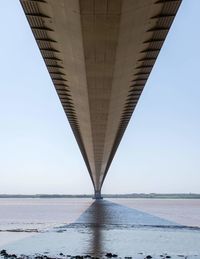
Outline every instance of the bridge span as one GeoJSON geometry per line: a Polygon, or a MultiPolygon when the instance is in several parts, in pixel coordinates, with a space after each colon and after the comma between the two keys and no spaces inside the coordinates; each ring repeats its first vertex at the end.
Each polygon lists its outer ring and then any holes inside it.
{"type": "Polygon", "coordinates": [[[95,198],[101,198],[101,188],[113,158],[142,92],[161,48],[182,0],[20,0],[30,26],[67,117],[85,162],[94,186],[95,198]]]}

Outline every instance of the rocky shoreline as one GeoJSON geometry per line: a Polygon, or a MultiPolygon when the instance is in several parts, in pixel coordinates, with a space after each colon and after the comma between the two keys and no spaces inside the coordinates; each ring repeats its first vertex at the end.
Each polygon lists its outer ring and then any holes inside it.
{"type": "Polygon", "coordinates": [[[22,232],[27,233],[38,233],[42,232],[37,229],[2,229],[4,230],[0,229],[0,232],[8,232],[15,233],[13,232],[18,233],[22,232]]]}
{"type": "MultiPolygon", "coordinates": [[[[119,256],[116,254],[108,252],[108,253],[98,256],[90,255],[66,255],[62,253],[60,253],[56,256],[49,256],[47,251],[43,254],[28,255],[22,254],[18,255],[9,253],[4,249],[0,251],[0,258],[9,259],[66,259],[99,259],[103,258],[107,259],[110,258],[131,259],[135,257],[129,256],[125,256],[123,257],[119,256]]],[[[142,253],[138,253],[138,255],[143,256],[140,258],[147,259],[151,259],[155,256],[151,255],[145,255],[142,253]]],[[[158,256],[162,259],[169,259],[173,257],[165,253],[158,256]]],[[[190,258],[188,256],[179,254],[175,256],[181,258],[186,259],[190,258]]],[[[195,257],[199,255],[194,255],[195,257]]]]}

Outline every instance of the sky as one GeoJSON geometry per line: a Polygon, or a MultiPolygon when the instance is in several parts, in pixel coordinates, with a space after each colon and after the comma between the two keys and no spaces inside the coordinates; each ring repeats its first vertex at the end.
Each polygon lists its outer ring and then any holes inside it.
{"type": "MultiPolygon", "coordinates": [[[[149,193],[153,192],[162,193],[200,193],[200,53],[200,35],[199,31],[200,17],[200,0],[183,0],[180,8],[150,76],[105,180],[102,190],[103,193],[149,193]]],[[[1,59],[0,66],[1,75],[0,80],[0,193],[14,194],[18,193],[23,194],[53,193],[68,194],[92,193],[93,189],[91,181],[77,144],[58,98],[24,14],[18,0],[1,1],[0,31],[1,39],[0,55],[1,59]]]]}

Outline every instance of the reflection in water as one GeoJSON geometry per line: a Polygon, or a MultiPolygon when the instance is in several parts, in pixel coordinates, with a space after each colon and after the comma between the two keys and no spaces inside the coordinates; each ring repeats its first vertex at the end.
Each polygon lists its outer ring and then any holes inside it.
{"type": "MultiPolygon", "coordinates": [[[[101,226],[97,224],[93,225],[95,226],[91,226],[91,239],[89,242],[90,247],[89,247],[88,251],[90,251],[90,253],[95,255],[99,255],[104,253],[103,248],[103,235],[101,226]]],[[[105,217],[105,211],[104,206],[101,206],[101,201],[96,200],[92,205],[94,210],[93,215],[96,220],[97,218],[97,222],[98,222],[98,218],[100,219],[104,219],[105,217]]]]}
{"type": "Polygon", "coordinates": [[[85,248],[85,254],[89,253],[90,254],[97,255],[104,254],[103,244],[103,240],[102,225],[105,224],[106,214],[105,206],[105,202],[101,200],[96,200],[80,217],[76,222],[76,223],[80,224],[84,224],[84,227],[86,227],[86,231],[89,233],[89,239],[85,248]]]}
{"type": "Polygon", "coordinates": [[[56,258],[61,253],[74,256],[79,255],[89,255],[98,257],[103,256],[107,253],[117,254],[119,257],[132,256],[137,259],[143,259],[144,257],[138,258],[138,253],[149,254],[155,254],[159,255],[165,252],[175,254],[200,254],[200,248],[199,244],[200,236],[200,231],[197,229],[193,230],[169,221],[135,209],[132,209],[122,205],[104,200],[94,202],[74,223],[60,226],[38,235],[19,241],[4,248],[10,253],[33,255],[38,254],[43,254],[48,251],[49,256],[56,258]]]}
{"type": "Polygon", "coordinates": [[[116,229],[123,231],[124,227],[126,229],[134,226],[134,228],[137,226],[155,226],[159,225],[172,226],[177,224],[172,222],[171,222],[134,209],[104,200],[96,200],[78,219],[75,223],[76,228],[82,229],[88,238],[83,248],[84,248],[83,254],[87,254],[87,253],[95,255],[102,255],[110,251],[111,246],[114,244],[114,239],[117,237],[108,238],[110,237],[109,232],[112,233],[116,229]]]}

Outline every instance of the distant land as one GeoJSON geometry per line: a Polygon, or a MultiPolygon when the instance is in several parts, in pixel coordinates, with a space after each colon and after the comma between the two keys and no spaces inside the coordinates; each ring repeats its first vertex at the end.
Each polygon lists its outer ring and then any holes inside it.
{"type": "MultiPolygon", "coordinates": [[[[171,193],[167,194],[151,193],[148,194],[144,193],[133,193],[129,194],[103,194],[101,195],[105,198],[135,198],[164,199],[200,199],[200,194],[192,193],[171,193]]],[[[92,198],[93,196],[94,195],[84,194],[71,195],[69,194],[40,194],[32,195],[14,194],[0,194],[0,198],[92,198]]]]}

